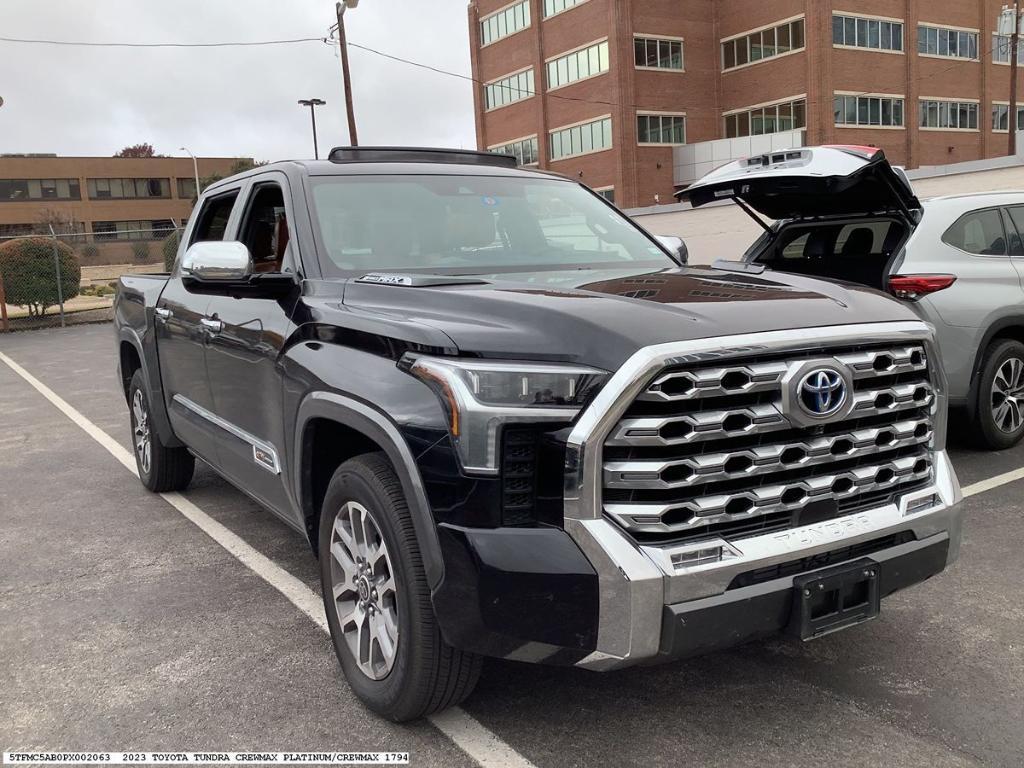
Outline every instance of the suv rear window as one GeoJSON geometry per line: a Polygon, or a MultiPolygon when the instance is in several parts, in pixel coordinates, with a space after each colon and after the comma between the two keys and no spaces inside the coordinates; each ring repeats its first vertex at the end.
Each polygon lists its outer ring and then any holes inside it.
{"type": "Polygon", "coordinates": [[[612,207],[578,184],[548,178],[437,175],[395,176],[324,176],[313,180],[313,200],[321,238],[330,263],[323,265],[325,272],[388,270],[441,272],[449,274],[498,272],[508,269],[577,269],[622,264],[669,268],[676,264],[647,236],[612,207]]]}
{"type": "Polygon", "coordinates": [[[944,242],[968,253],[990,256],[995,255],[1006,255],[1007,251],[1006,241],[1001,217],[998,209],[986,209],[971,212],[962,216],[948,228],[941,238],[944,242]]]}

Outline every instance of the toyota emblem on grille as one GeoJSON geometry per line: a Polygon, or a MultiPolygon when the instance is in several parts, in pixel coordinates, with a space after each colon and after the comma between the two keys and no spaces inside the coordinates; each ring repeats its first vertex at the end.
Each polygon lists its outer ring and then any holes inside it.
{"type": "Polygon", "coordinates": [[[827,417],[839,411],[846,404],[847,394],[847,385],[841,373],[833,368],[817,368],[805,375],[798,384],[798,401],[802,408],[809,414],[816,417],[827,417]]]}

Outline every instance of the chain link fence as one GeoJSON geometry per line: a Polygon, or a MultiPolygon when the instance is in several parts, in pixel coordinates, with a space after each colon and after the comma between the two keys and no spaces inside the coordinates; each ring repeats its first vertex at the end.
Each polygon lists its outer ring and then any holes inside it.
{"type": "Polygon", "coordinates": [[[122,274],[169,271],[174,260],[182,232],[181,227],[141,230],[120,230],[108,233],[61,233],[51,232],[0,237],[0,332],[5,332],[112,320],[112,306],[118,279],[122,274]]]}

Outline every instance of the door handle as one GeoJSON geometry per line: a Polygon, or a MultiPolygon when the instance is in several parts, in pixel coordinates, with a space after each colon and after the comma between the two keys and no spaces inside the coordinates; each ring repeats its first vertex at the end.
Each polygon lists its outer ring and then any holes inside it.
{"type": "Polygon", "coordinates": [[[220,319],[214,318],[203,318],[199,321],[203,327],[212,334],[220,333],[223,330],[224,324],[220,319]]]}
{"type": "Polygon", "coordinates": [[[166,321],[173,317],[173,312],[168,309],[158,307],[154,311],[157,319],[162,321],[166,321]]]}

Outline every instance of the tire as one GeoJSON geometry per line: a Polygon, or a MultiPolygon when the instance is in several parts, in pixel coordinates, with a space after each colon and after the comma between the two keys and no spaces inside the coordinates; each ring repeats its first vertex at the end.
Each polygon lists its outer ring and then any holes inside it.
{"type": "Polygon", "coordinates": [[[1024,438],[1024,344],[1015,340],[1000,340],[993,343],[986,352],[979,376],[973,412],[973,429],[975,441],[982,449],[1003,450],[1014,446],[1024,438]]]}
{"type": "Polygon", "coordinates": [[[140,480],[147,489],[157,493],[181,490],[188,486],[194,473],[195,459],[185,447],[167,447],[161,441],[159,435],[152,427],[150,421],[151,408],[145,379],[140,368],[133,374],[129,389],[129,406],[132,434],[132,445],[140,480]]]}
{"type": "Polygon", "coordinates": [[[369,709],[396,722],[410,721],[460,703],[471,693],[479,678],[482,657],[454,649],[445,643],[438,627],[412,521],[398,478],[383,453],[361,455],[342,464],[333,475],[326,492],[319,525],[319,553],[325,609],[336,653],[352,690],[369,709]],[[357,560],[366,554],[367,565],[357,560]]]}

